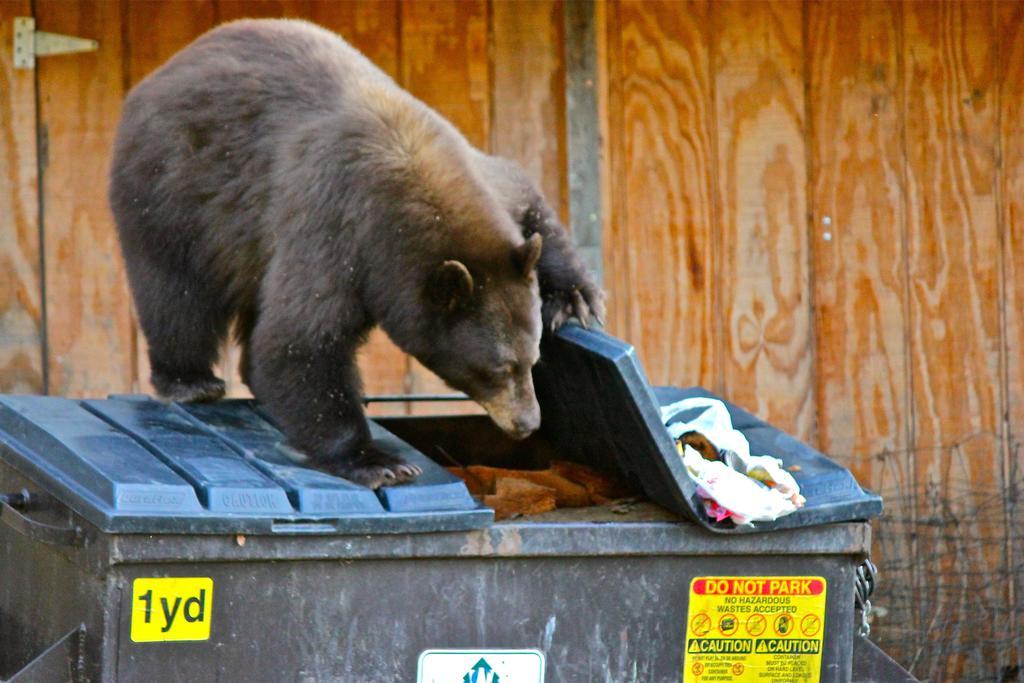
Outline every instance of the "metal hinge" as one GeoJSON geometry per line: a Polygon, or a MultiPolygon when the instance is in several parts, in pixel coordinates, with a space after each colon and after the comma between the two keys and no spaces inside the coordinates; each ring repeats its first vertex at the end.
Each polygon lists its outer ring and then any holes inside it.
{"type": "Polygon", "coordinates": [[[99,47],[99,42],[95,40],[39,31],[35,31],[35,19],[31,17],[15,17],[14,22],[13,59],[14,67],[18,69],[35,69],[36,56],[44,56],[96,51],[99,47]]]}

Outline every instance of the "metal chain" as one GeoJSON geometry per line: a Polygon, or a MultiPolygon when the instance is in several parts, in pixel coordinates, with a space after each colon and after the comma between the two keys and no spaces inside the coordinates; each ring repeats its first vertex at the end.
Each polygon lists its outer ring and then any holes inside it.
{"type": "Polygon", "coordinates": [[[874,591],[878,572],[877,568],[870,559],[866,559],[856,568],[855,579],[855,608],[860,614],[860,623],[858,629],[858,634],[863,637],[867,637],[870,633],[870,625],[869,618],[872,608],[870,598],[874,591]]]}

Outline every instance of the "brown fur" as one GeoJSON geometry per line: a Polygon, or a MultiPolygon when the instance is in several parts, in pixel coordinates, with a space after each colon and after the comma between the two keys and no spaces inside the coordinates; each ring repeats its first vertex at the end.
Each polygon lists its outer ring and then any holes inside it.
{"type": "Polygon", "coordinates": [[[373,448],[363,416],[354,353],[376,323],[400,346],[449,383],[479,401],[504,430],[521,438],[538,427],[540,418],[529,370],[537,360],[542,324],[555,327],[568,315],[601,315],[602,299],[543,199],[515,166],[475,151],[452,125],[402,89],[336,35],[303,21],[245,20],[221,26],[197,40],[134,88],[126,99],[115,145],[110,196],[140,321],[149,343],[154,386],[167,398],[211,401],[224,391],[211,369],[232,322],[243,349],[242,376],[293,444],[338,473],[371,486],[411,479],[419,470],[373,448]]]}

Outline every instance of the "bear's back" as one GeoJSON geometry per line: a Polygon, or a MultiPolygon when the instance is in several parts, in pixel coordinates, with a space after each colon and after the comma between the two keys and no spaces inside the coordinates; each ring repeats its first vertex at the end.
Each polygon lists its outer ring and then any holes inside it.
{"type": "Polygon", "coordinates": [[[336,34],[305,21],[284,19],[244,19],[222,25],[201,36],[138,84],[126,98],[126,111],[135,106],[145,107],[149,114],[178,110],[183,104],[192,110],[247,107],[246,116],[251,119],[256,113],[251,107],[258,106],[261,114],[293,117],[336,110],[348,91],[372,85],[398,88],[387,75],[336,34]]]}
{"type": "Polygon", "coordinates": [[[243,20],[223,25],[202,36],[137,85],[126,100],[115,146],[110,196],[125,251],[170,254],[191,271],[207,273],[229,292],[229,301],[252,301],[258,284],[279,244],[308,244],[298,234],[345,230],[329,239],[353,253],[367,243],[390,242],[392,225],[408,225],[406,233],[438,246],[461,242],[474,254],[491,248],[503,259],[518,233],[476,173],[469,144],[456,128],[407,92],[337,35],[310,23],[292,20],[243,20]],[[348,206],[372,206],[372,240],[357,236],[351,218],[342,220],[339,212],[348,206]],[[427,217],[388,214],[434,203],[439,207],[427,217]]]}

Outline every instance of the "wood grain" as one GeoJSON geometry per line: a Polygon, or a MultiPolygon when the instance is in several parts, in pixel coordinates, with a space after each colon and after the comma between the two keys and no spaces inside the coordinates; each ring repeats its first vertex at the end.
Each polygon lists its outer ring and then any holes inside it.
{"type": "Polygon", "coordinates": [[[560,0],[538,0],[527,2],[512,0],[495,0],[491,6],[493,69],[493,119],[491,125],[491,152],[518,161],[538,186],[551,206],[567,221],[568,217],[565,136],[565,106],[563,52],[562,4],[560,0]]]}
{"type": "Polygon", "coordinates": [[[212,0],[216,24],[243,18],[308,18],[316,9],[317,5],[340,5],[349,3],[327,2],[319,2],[315,0],[212,0]]]}
{"type": "Polygon", "coordinates": [[[802,5],[793,2],[744,2],[712,3],[714,34],[712,50],[716,97],[719,223],[723,257],[718,274],[724,320],[722,338],[716,341],[725,349],[722,384],[727,397],[803,440],[813,440],[812,338],[809,295],[806,162],[803,79],[802,5]]]}
{"type": "Polygon", "coordinates": [[[1000,218],[1007,287],[1007,336],[1006,341],[1009,383],[1009,424],[1015,429],[1010,438],[1018,450],[1024,442],[1024,3],[1001,2],[997,4],[998,11],[997,24],[1001,40],[999,89],[1000,113],[1000,146],[1003,162],[1000,174],[1002,213],[1000,218]]]}
{"type": "Polygon", "coordinates": [[[490,132],[490,82],[488,50],[488,20],[487,3],[482,0],[464,0],[457,2],[437,0],[407,0],[401,4],[401,83],[411,93],[427,103],[455,125],[472,144],[482,149],[488,149],[490,132]]]}
{"type": "Polygon", "coordinates": [[[47,58],[38,61],[40,118],[48,133],[48,159],[42,182],[45,241],[45,283],[48,329],[50,393],[69,396],[98,396],[131,390],[134,374],[133,362],[134,328],[130,313],[130,297],[111,216],[106,201],[106,183],[112,140],[123,94],[121,5],[110,2],[82,0],[71,4],[57,0],[40,0],[35,3],[37,26],[48,31],[93,38],[101,42],[98,52],[47,58]]]}
{"type": "Polygon", "coordinates": [[[336,32],[392,77],[397,79],[399,68],[398,36],[399,28],[399,10],[397,0],[362,0],[358,2],[313,2],[305,18],[336,32]]]}
{"type": "Polygon", "coordinates": [[[126,68],[129,88],[133,86],[200,35],[216,24],[214,4],[208,0],[172,0],[168,2],[131,2],[126,4],[125,20],[127,27],[128,60],[126,68]]]}
{"type": "MultiPolygon", "coordinates": [[[[1024,3],[997,2],[996,31],[999,42],[998,68],[999,134],[1002,163],[998,176],[1001,214],[999,219],[1005,295],[1002,302],[1005,317],[1003,345],[1006,372],[1004,390],[1007,407],[1003,430],[1005,461],[1003,473],[1004,491],[1013,491],[1024,478],[1024,3]]],[[[1014,569],[1024,566],[1024,535],[1020,531],[1024,516],[1017,504],[1007,505],[1008,604],[1017,607],[1024,592],[1024,573],[1014,569]]],[[[1018,608],[1010,611],[1007,619],[1008,637],[1013,646],[1003,659],[1009,662],[1021,661],[1024,652],[1024,617],[1018,608]]]]}
{"type": "Polygon", "coordinates": [[[713,105],[709,59],[708,3],[699,1],[682,5],[676,2],[618,3],[613,26],[609,24],[618,58],[610,60],[609,79],[615,81],[608,107],[615,112],[609,130],[616,146],[610,179],[611,191],[617,198],[605,247],[613,264],[606,275],[612,331],[636,345],[650,380],[657,384],[712,386],[718,373],[715,337],[716,315],[713,200],[714,150],[713,105]]]}
{"type": "Polygon", "coordinates": [[[1002,582],[992,580],[1000,571],[1005,533],[1000,486],[1003,466],[999,445],[1000,385],[999,243],[995,216],[996,112],[992,3],[911,3],[903,4],[905,119],[907,146],[907,218],[909,226],[910,351],[917,510],[920,531],[915,560],[926,577],[917,596],[922,632],[927,632],[914,673],[924,679],[956,679],[967,672],[977,673],[999,661],[1003,632],[995,625],[1006,596],[1002,582]],[[968,642],[979,644],[972,650],[963,646],[968,642]]]}
{"type": "Polygon", "coordinates": [[[900,15],[897,3],[828,1],[808,3],[807,33],[810,189],[814,316],[816,323],[815,385],[818,447],[851,468],[861,484],[882,494],[886,509],[874,535],[873,560],[886,575],[874,600],[888,611],[873,624],[873,636],[893,640],[917,631],[912,596],[920,578],[908,558],[914,557],[913,455],[909,448],[909,368],[906,353],[908,319],[903,191],[904,149],[901,129],[903,108],[900,66],[900,15]]]}
{"type": "MultiPolygon", "coordinates": [[[[473,145],[487,151],[490,135],[490,66],[487,51],[488,23],[487,4],[481,0],[467,0],[460,2],[443,2],[435,0],[408,0],[401,4],[401,31],[400,44],[401,84],[453,123],[473,145]]],[[[451,393],[452,389],[412,358],[405,386],[412,393],[451,393]]],[[[413,404],[410,408],[414,414],[478,411],[475,404],[457,403],[413,404]]]]}
{"type": "Polygon", "coordinates": [[[905,222],[902,187],[903,159],[897,6],[893,3],[829,1],[809,3],[808,34],[812,232],[816,329],[818,444],[828,452],[847,458],[860,456],[861,472],[871,482],[871,456],[908,447],[906,335],[905,222]]]}
{"type": "Polygon", "coordinates": [[[0,149],[0,393],[44,393],[44,333],[38,215],[35,78],[32,70],[14,70],[10,47],[13,43],[13,19],[19,16],[32,16],[29,0],[3,0],[0,4],[0,45],[4,46],[0,59],[0,133],[4,141],[0,149]]]}

